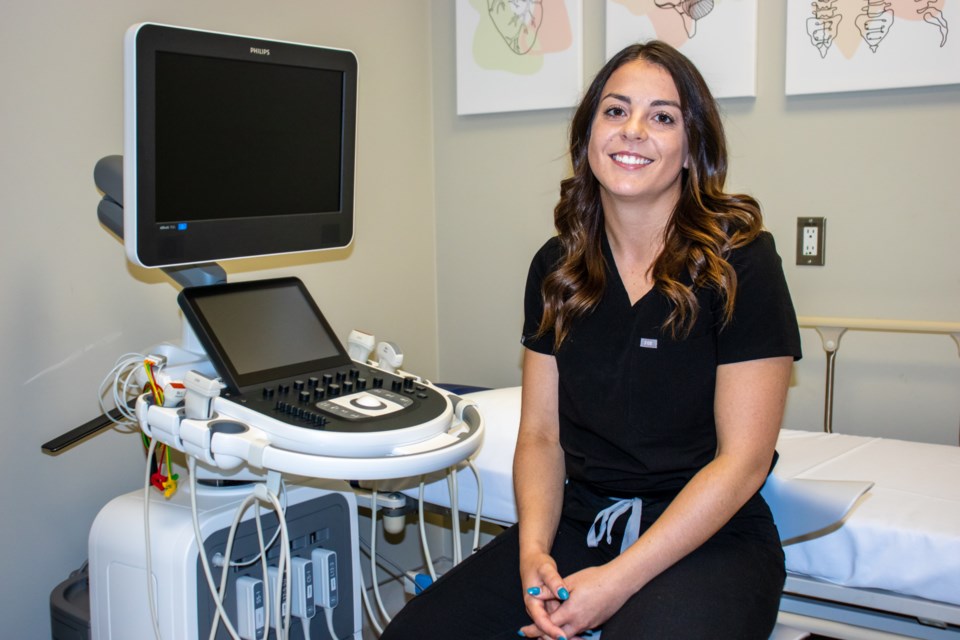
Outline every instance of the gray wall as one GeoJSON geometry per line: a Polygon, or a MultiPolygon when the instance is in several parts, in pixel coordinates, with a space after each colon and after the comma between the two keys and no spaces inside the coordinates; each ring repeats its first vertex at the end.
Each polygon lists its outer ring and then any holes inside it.
{"type": "MultiPolygon", "coordinates": [[[[755,194],[764,208],[767,226],[775,234],[798,315],[960,321],[960,209],[954,192],[959,169],[953,154],[960,143],[960,86],[865,92],[786,98],[784,92],[786,3],[759,2],[758,97],[722,101],[731,153],[730,188],[755,194]],[[826,267],[795,266],[796,218],[811,215],[827,217],[826,267]]],[[[535,250],[552,232],[552,213],[558,194],[558,183],[568,170],[565,148],[569,111],[561,110],[457,117],[455,100],[454,13],[451,2],[433,2],[433,61],[440,344],[440,369],[444,377],[491,386],[519,384],[521,299],[526,269],[535,250]]],[[[951,338],[908,335],[888,336],[850,332],[843,338],[837,364],[835,430],[957,443],[960,414],[960,360],[951,338]]],[[[822,424],[824,356],[815,330],[803,330],[805,359],[797,363],[784,426],[817,430],[822,424]]],[[[604,62],[604,3],[584,2],[585,73],[587,81],[604,62]]]]}

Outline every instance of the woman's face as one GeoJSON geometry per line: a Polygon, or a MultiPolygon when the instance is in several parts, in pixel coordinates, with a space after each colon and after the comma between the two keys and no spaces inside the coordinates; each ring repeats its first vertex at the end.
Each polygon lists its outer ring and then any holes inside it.
{"type": "Polygon", "coordinates": [[[591,170],[601,185],[601,196],[605,209],[622,204],[638,204],[650,207],[667,207],[671,212],[681,193],[681,174],[688,161],[687,143],[678,90],[672,78],[664,68],[643,60],[637,60],[625,64],[614,72],[604,86],[597,111],[594,116],[588,148],[588,159],[591,170]]]}

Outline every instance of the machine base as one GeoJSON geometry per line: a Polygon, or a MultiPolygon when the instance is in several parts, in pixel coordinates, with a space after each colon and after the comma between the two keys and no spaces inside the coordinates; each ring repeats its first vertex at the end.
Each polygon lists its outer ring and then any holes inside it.
{"type": "MultiPolygon", "coordinates": [[[[89,564],[91,637],[98,640],[154,637],[147,595],[143,491],[136,491],[115,498],[102,509],[92,525],[89,538],[89,564]]],[[[197,552],[189,496],[185,488],[168,500],[151,489],[148,513],[152,554],[152,579],[162,640],[187,640],[207,638],[216,611],[197,552]]],[[[288,484],[281,500],[285,505],[292,557],[310,558],[314,548],[336,551],[340,592],[339,605],[333,609],[333,626],[339,640],[362,638],[356,497],[340,483],[305,480],[295,485],[288,484]]],[[[209,558],[225,550],[228,533],[240,505],[252,490],[252,484],[234,487],[198,488],[197,499],[200,529],[209,558]]],[[[231,566],[224,600],[226,609],[236,627],[235,581],[245,576],[262,577],[253,507],[244,513],[234,541],[230,559],[235,562],[257,560],[246,566],[231,566]]],[[[310,626],[310,640],[328,640],[330,636],[320,607],[310,626]]],[[[269,542],[277,526],[277,518],[271,511],[261,508],[265,540],[269,542]]],[[[299,620],[291,621],[289,640],[305,639],[299,620]]],[[[277,565],[279,538],[268,554],[268,565],[277,565]]],[[[230,639],[221,622],[216,638],[230,639]]],[[[214,579],[219,585],[220,569],[213,567],[214,579]]],[[[274,630],[270,629],[267,637],[276,637],[274,630]]]]}

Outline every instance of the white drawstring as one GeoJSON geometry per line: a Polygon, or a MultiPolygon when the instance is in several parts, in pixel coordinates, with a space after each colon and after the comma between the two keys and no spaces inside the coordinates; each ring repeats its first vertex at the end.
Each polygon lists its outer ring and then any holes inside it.
{"type": "Polygon", "coordinates": [[[608,544],[612,543],[612,529],[617,519],[629,509],[630,513],[626,526],[620,552],[622,553],[638,540],[641,522],[642,502],[640,498],[621,499],[598,513],[588,533],[587,542],[588,547],[597,547],[606,532],[606,540],[608,544]]]}

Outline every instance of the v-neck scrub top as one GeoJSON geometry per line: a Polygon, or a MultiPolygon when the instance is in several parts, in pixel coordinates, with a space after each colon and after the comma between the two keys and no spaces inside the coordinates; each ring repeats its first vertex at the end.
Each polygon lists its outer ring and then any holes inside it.
{"type": "MultiPolygon", "coordinates": [[[[606,236],[601,240],[606,266],[606,288],[596,308],[574,321],[560,349],[554,352],[554,332],[535,338],[543,310],[542,281],[562,259],[559,240],[553,237],[540,248],[532,261],[526,285],[523,345],[533,351],[555,356],[559,373],[559,429],[568,478],[585,484],[598,494],[614,497],[665,497],[677,494],[695,473],[715,457],[717,443],[714,405],[716,374],[718,365],[779,356],[801,357],[800,337],[796,317],[772,235],[765,232],[747,246],[732,251],[727,259],[738,275],[732,321],[723,327],[723,302],[720,295],[712,289],[695,289],[700,312],[688,337],[675,339],[662,327],[671,309],[669,300],[656,286],[633,305],[619,276],[606,236]]],[[[690,286],[688,273],[680,280],[690,286]]]]}

